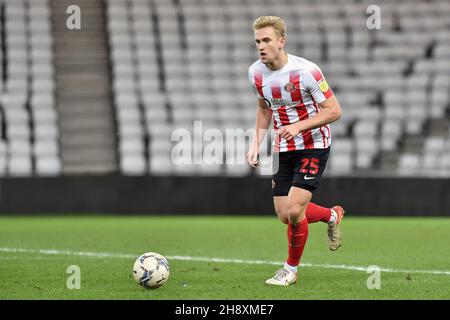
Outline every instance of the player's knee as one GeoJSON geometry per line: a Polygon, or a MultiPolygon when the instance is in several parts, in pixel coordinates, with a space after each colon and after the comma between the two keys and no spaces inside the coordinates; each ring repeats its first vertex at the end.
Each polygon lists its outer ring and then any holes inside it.
{"type": "Polygon", "coordinates": [[[293,221],[297,221],[303,217],[301,216],[305,214],[304,213],[305,206],[301,204],[295,203],[297,204],[292,204],[288,206],[288,215],[290,220],[293,221]]]}

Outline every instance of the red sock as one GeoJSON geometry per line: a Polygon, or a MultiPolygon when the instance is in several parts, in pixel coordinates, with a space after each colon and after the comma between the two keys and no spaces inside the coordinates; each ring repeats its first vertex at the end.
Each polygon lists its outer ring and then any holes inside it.
{"type": "Polygon", "coordinates": [[[288,225],[288,251],[289,257],[288,255],[287,263],[292,266],[296,266],[299,265],[300,261],[306,242],[308,235],[308,220],[305,218],[295,226],[290,223],[288,225]]]}
{"type": "Polygon", "coordinates": [[[305,214],[308,221],[308,223],[314,223],[319,221],[326,222],[324,223],[329,222],[329,221],[331,217],[331,209],[329,208],[322,207],[311,202],[309,202],[306,208],[306,210],[305,214]]]}

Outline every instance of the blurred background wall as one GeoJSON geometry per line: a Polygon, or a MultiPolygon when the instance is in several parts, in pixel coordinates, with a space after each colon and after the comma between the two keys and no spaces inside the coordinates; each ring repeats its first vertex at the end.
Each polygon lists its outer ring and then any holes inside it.
{"type": "MultiPolygon", "coordinates": [[[[255,171],[245,164],[244,159],[254,124],[256,101],[247,79],[247,69],[257,58],[251,25],[259,15],[278,15],[287,22],[287,51],[319,64],[342,107],[343,117],[331,126],[333,138],[331,154],[324,177],[313,201],[330,206],[340,202],[353,215],[450,215],[450,2],[443,0],[383,1],[204,0],[0,0],[0,213],[12,214],[21,213],[220,214],[272,214],[270,164],[255,171]],[[78,13],[80,28],[76,27],[78,13]]],[[[270,163],[270,142],[270,138],[262,146],[261,162],[270,163]]]]}

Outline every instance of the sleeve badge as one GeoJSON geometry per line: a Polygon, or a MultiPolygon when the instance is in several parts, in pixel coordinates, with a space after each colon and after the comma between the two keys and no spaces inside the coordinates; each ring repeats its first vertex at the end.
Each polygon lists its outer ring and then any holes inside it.
{"type": "Polygon", "coordinates": [[[320,90],[325,93],[326,92],[329,90],[329,86],[325,79],[323,79],[318,82],[318,83],[320,90]]]}

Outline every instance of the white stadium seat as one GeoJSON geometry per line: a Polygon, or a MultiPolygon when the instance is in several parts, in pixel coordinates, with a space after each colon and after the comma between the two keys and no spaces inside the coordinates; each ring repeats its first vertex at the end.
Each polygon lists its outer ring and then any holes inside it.
{"type": "Polygon", "coordinates": [[[121,172],[127,175],[141,175],[145,174],[146,170],[146,166],[144,157],[139,153],[132,153],[126,152],[128,153],[123,154],[121,158],[121,164],[120,162],[121,172]]]}
{"type": "Polygon", "coordinates": [[[59,158],[55,157],[43,156],[45,157],[37,157],[36,162],[36,172],[38,176],[57,176],[61,174],[62,168],[61,160],[59,158]]]}

